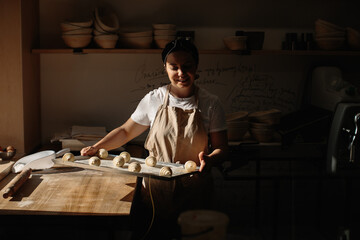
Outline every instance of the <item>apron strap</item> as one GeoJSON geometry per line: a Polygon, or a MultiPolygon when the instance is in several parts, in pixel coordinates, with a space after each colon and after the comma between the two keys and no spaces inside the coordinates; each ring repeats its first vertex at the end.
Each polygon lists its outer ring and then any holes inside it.
{"type": "Polygon", "coordinates": [[[167,85],[167,88],[164,100],[162,107],[165,108],[167,107],[169,99],[169,96],[171,84],[167,85]]]}

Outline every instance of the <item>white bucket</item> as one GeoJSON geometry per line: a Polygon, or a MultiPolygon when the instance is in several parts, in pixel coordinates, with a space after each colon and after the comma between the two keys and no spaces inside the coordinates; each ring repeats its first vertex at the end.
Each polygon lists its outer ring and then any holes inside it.
{"type": "Polygon", "coordinates": [[[225,214],[220,212],[208,210],[192,210],[181,213],[178,219],[178,222],[181,228],[181,234],[183,240],[189,239],[194,240],[226,240],[226,235],[227,227],[229,220],[228,216],[225,214]]]}

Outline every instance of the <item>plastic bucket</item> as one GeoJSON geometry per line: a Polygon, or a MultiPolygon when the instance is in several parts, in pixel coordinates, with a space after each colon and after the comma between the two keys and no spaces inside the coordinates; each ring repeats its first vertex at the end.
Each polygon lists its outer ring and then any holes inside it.
{"type": "Polygon", "coordinates": [[[228,216],[224,213],[210,210],[192,210],[181,213],[178,219],[178,223],[181,228],[181,235],[183,240],[219,240],[226,240],[226,235],[227,227],[229,220],[228,216]]]}

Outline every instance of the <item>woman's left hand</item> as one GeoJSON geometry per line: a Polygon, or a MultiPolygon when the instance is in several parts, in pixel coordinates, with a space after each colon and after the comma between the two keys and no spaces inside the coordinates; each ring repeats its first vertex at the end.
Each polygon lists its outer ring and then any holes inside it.
{"type": "Polygon", "coordinates": [[[210,158],[209,156],[204,153],[204,151],[200,152],[198,156],[199,156],[200,163],[199,172],[202,172],[204,169],[206,165],[206,163],[210,158]]]}

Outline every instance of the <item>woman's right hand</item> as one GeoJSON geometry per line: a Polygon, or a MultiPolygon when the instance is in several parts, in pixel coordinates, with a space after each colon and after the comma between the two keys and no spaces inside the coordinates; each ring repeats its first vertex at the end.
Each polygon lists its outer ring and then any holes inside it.
{"type": "Polygon", "coordinates": [[[84,147],[86,148],[81,149],[80,154],[81,152],[81,156],[92,156],[96,154],[98,150],[98,149],[92,146],[87,146],[89,147],[84,147]]]}

